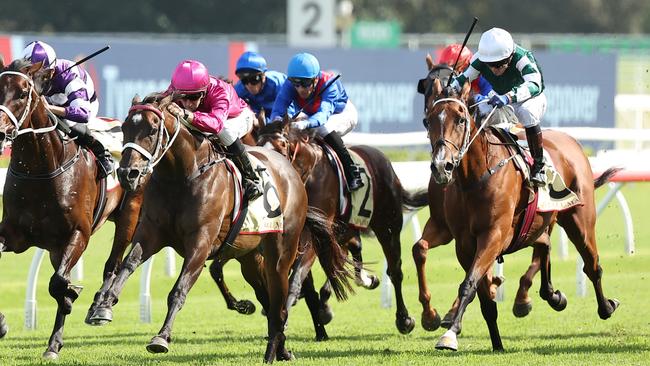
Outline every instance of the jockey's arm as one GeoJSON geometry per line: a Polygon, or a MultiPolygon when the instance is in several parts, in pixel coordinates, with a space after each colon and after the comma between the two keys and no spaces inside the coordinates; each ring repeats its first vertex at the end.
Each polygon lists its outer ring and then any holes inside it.
{"type": "Polygon", "coordinates": [[[272,120],[281,119],[286,113],[294,98],[295,89],[291,83],[287,80],[282,86],[281,90],[277,95],[274,103],[273,108],[270,119],[272,120]]]}

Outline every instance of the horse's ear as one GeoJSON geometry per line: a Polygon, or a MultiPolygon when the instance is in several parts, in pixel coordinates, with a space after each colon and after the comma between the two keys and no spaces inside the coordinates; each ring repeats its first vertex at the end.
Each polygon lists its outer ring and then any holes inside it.
{"type": "Polygon", "coordinates": [[[43,62],[42,61],[33,64],[27,67],[24,73],[30,75],[28,76],[33,77],[37,72],[41,70],[43,66],[43,62]]]}
{"type": "Polygon", "coordinates": [[[4,62],[4,57],[1,53],[0,56],[0,70],[4,70],[6,66],[4,62]]]}
{"type": "Polygon", "coordinates": [[[434,66],[434,62],[431,55],[428,53],[427,52],[426,61],[427,67],[430,72],[432,70],[434,66]]]}
{"type": "Polygon", "coordinates": [[[466,102],[466,105],[469,99],[469,95],[471,90],[471,83],[467,82],[463,85],[463,87],[460,94],[460,99],[466,102]]]}
{"type": "Polygon", "coordinates": [[[141,97],[140,98],[139,94],[135,94],[131,102],[132,106],[133,106],[142,102],[141,97]]]}

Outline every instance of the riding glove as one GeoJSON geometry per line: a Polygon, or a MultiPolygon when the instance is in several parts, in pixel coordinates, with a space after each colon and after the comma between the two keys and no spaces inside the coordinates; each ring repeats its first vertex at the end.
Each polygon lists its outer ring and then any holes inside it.
{"type": "Polygon", "coordinates": [[[488,103],[493,106],[498,107],[502,107],[509,104],[511,102],[510,101],[507,95],[494,95],[489,101],[488,103]]]}
{"type": "Polygon", "coordinates": [[[488,97],[484,95],[480,94],[476,94],[474,97],[474,103],[477,104],[481,103],[487,99],[488,99],[488,97]]]}

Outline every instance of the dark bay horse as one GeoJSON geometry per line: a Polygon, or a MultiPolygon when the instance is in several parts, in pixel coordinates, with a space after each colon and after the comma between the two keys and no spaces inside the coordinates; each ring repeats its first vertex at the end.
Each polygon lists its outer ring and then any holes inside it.
{"type": "Polygon", "coordinates": [[[433,101],[426,116],[432,151],[432,174],[436,182],[446,186],[444,209],[447,224],[455,240],[457,257],[467,274],[458,291],[460,302],[450,328],[440,339],[435,348],[457,350],[457,335],[461,329],[461,320],[467,306],[478,292],[482,314],[488,326],[493,350],[502,351],[503,347],[497,324],[497,306],[490,294],[488,273],[497,257],[534,245],[540,257],[541,277],[540,296],[555,310],[563,310],[567,303],[565,295],[558,290],[554,291],[551,281],[550,260],[550,232],[556,222],[562,226],[584,260],[583,270],[592,282],[595,290],[599,316],[603,319],[609,318],[620,303],[604,296],[601,283],[602,269],[599,263],[595,232],[596,217],[594,191],[619,170],[612,167],[595,180],[588,160],[577,141],[566,134],[549,130],[545,130],[545,148],[569,188],[579,196],[580,204],[560,212],[536,212],[529,231],[519,240],[519,233],[515,231],[528,206],[529,190],[524,184],[523,175],[510,163],[502,164],[503,168],[496,168],[501,162],[510,160],[511,154],[505,145],[491,129],[480,129],[468,110],[469,84],[465,84],[459,96],[441,97],[442,87],[439,80],[434,80],[432,88],[433,101]]]}
{"type": "MultiPolygon", "coordinates": [[[[345,255],[338,247],[321,214],[307,206],[307,196],[301,180],[284,157],[274,152],[254,147],[249,151],[264,164],[276,185],[277,190],[267,183],[265,191],[277,192],[278,207],[269,207],[283,214],[283,230],[249,235],[239,235],[231,242],[226,241],[231,225],[231,213],[235,207],[236,186],[232,179],[233,174],[227,167],[224,156],[214,149],[213,143],[167,112],[166,105],[172,100],[153,97],[132,106],[123,127],[125,145],[118,173],[122,185],[129,190],[136,190],[141,185],[145,188],[140,222],[134,235],[132,248],[125,260],[107,296],[97,309],[92,319],[108,321],[112,320],[112,309],[127,279],[139,265],[165,246],[171,246],[185,259],[179,277],[168,297],[168,311],[163,326],[146,348],[153,353],[168,352],[173,321],[183,305],[188,292],[202,271],[205,262],[209,259],[223,263],[233,257],[242,264],[242,273],[267,312],[268,340],[264,361],[289,360],[292,356],[285,346],[284,326],[287,319],[287,298],[289,270],[297,255],[298,243],[304,224],[313,233],[311,241],[338,296],[345,297],[348,273],[345,267],[345,255]]],[[[265,194],[265,203],[273,205],[265,194]]]]}
{"type": "MultiPolygon", "coordinates": [[[[427,204],[426,192],[407,192],[402,186],[389,161],[381,151],[369,146],[359,145],[349,148],[362,158],[367,165],[374,189],[372,197],[367,197],[374,202],[374,209],[370,218],[369,226],[375,234],[381,246],[387,261],[387,271],[395,290],[396,308],[396,326],[400,333],[407,334],[413,330],[415,323],[414,319],[410,317],[403,298],[402,291],[401,247],[400,236],[403,220],[403,211],[421,207],[427,204]]],[[[339,215],[340,195],[337,175],[330,164],[323,148],[310,132],[291,129],[288,121],[281,123],[275,123],[264,126],[258,133],[258,145],[268,147],[281,153],[288,158],[305,183],[309,199],[309,204],[319,208],[328,215],[330,222],[339,222],[344,219],[339,215]]],[[[371,289],[378,287],[379,281],[375,275],[370,275],[362,268],[361,239],[361,230],[345,223],[345,229],[339,236],[339,242],[346,245],[353,257],[355,264],[355,276],[357,284],[371,289]]],[[[329,290],[327,283],[320,291],[323,314],[328,312],[329,290]]]]}
{"type": "MultiPolygon", "coordinates": [[[[44,358],[56,358],[63,345],[63,332],[65,317],[71,312],[73,303],[79,295],[81,288],[70,283],[70,271],[86,249],[91,234],[109,218],[116,221],[114,248],[126,246],[136,222],[139,210],[137,202],[127,202],[120,207],[123,197],[123,190],[119,188],[107,191],[105,197],[101,197],[106,180],[98,180],[95,160],[91,153],[81,148],[72,140],[62,138],[56,128],[58,119],[49,115],[40,93],[51,74],[42,72],[40,63],[32,65],[22,60],[16,60],[0,73],[0,139],[12,141],[12,151],[3,196],[3,217],[0,226],[0,251],[21,253],[34,246],[47,250],[55,272],[49,282],[49,293],[57,302],[57,311],[53,329],[44,358]]],[[[121,254],[115,248],[106,265],[105,274],[120,260],[121,254]]]]}

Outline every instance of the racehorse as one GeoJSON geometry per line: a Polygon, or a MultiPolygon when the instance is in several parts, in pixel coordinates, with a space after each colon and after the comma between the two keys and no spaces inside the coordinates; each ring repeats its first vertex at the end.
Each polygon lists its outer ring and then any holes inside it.
{"type": "Polygon", "coordinates": [[[338,247],[321,214],[307,206],[307,195],[299,177],[282,156],[266,149],[254,148],[248,151],[262,162],[275,183],[275,188],[267,181],[263,198],[272,211],[283,215],[282,229],[248,235],[237,235],[233,241],[229,231],[236,223],[231,220],[231,214],[238,203],[235,196],[238,190],[224,156],[215,149],[211,141],[166,111],[166,107],[171,101],[171,97],[151,96],[142,103],[133,105],[123,126],[125,144],[118,174],[121,183],[126,190],[136,190],[141,185],[145,189],[140,222],[134,234],[133,244],[107,296],[97,308],[92,319],[112,321],[112,309],[127,279],[139,265],[166,245],[170,245],[185,259],[178,279],[168,297],[168,312],[162,328],[147,346],[148,351],[155,353],[168,352],[173,322],[189,291],[209,258],[222,263],[234,257],[242,264],[242,274],[252,287],[267,313],[268,325],[268,341],[264,361],[288,360],[293,357],[285,347],[284,325],[287,319],[286,305],[289,269],[297,255],[298,243],[304,224],[313,234],[312,242],[338,297],[344,298],[348,287],[344,253],[338,247]]]}
{"type": "Polygon", "coordinates": [[[535,212],[530,229],[521,233],[516,230],[527,211],[530,190],[525,183],[523,175],[510,162],[512,155],[506,145],[495,132],[478,126],[467,108],[470,91],[469,84],[464,85],[460,95],[443,96],[440,80],[436,79],[432,85],[432,103],[426,116],[429,137],[432,149],[432,175],[436,182],[446,186],[444,205],[446,221],[455,240],[457,257],[466,274],[458,293],[460,301],[449,330],[440,339],[435,348],[457,350],[457,335],[461,329],[461,320],[467,306],[478,292],[482,314],[487,324],[494,351],[502,351],[503,347],[497,324],[497,307],[489,292],[489,279],[486,275],[496,259],[525,247],[534,245],[540,257],[541,277],[540,296],[556,311],[564,310],[567,303],[565,295],[552,287],[550,267],[550,234],[555,222],[562,226],[584,260],[583,270],[592,282],[595,290],[599,316],[603,319],[609,318],[620,303],[604,296],[601,283],[602,269],[599,263],[595,232],[596,219],[594,190],[608,181],[619,169],[611,167],[595,180],[588,160],[577,141],[564,133],[550,130],[545,130],[545,147],[568,188],[577,194],[581,203],[563,211],[535,212]]]}
{"type": "MultiPolygon", "coordinates": [[[[389,161],[381,151],[370,146],[358,145],[350,148],[364,160],[369,170],[370,183],[374,187],[373,196],[367,198],[373,201],[374,209],[371,214],[369,228],[373,230],[381,246],[387,261],[387,272],[395,288],[396,312],[396,326],[400,333],[407,334],[413,330],[415,323],[414,319],[410,317],[402,295],[401,247],[400,236],[403,220],[403,210],[413,209],[425,206],[427,202],[426,192],[409,192],[403,188],[389,161]]],[[[258,145],[274,149],[288,158],[305,183],[309,199],[309,204],[319,208],[328,215],[330,222],[339,222],[344,219],[339,212],[340,197],[337,174],[330,164],[321,144],[310,132],[291,129],[289,121],[286,117],[282,123],[274,123],[264,126],[258,133],[258,145]]],[[[376,288],[380,283],[376,275],[370,275],[362,268],[361,239],[361,230],[346,223],[345,229],[339,236],[339,243],[343,243],[351,252],[355,265],[355,277],[358,284],[370,289],[376,288]]],[[[321,313],[332,315],[327,304],[330,294],[327,283],[320,291],[321,313]]]]}
{"type": "MultiPolygon", "coordinates": [[[[136,221],[139,210],[137,202],[128,202],[119,207],[123,199],[123,190],[119,188],[105,191],[106,181],[97,179],[97,168],[94,157],[71,140],[62,137],[57,130],[58,119],[49,113],[40,94],[48,80],[48,74],[41,72],[42,65],[38,63],[34,65],[22,60],[16,60],[0,73],[0,136],[3,140],[12,142],[11,156],[3,196],[3,217],[0,226],[0,251],[21,253],[33,246],[48,250],[55,272],[49,282],[49,293],[57,302],[57,313],[53,329],[44,358],[56,358],[63,345],[63,328],[66,315],[71,312],[73,303],[79,295],[82,287],[70,284],[70,272],[86,248],[91,234],[109,218],[116,222],[115,247],[125,247],[136,221]]],[[[111,263],[117,263],[119,258],[109,257],[105,272],[110,272],[111,263]]],[[[119,256],[119,250],[114,250],[112,255],[119,256]]]]}

